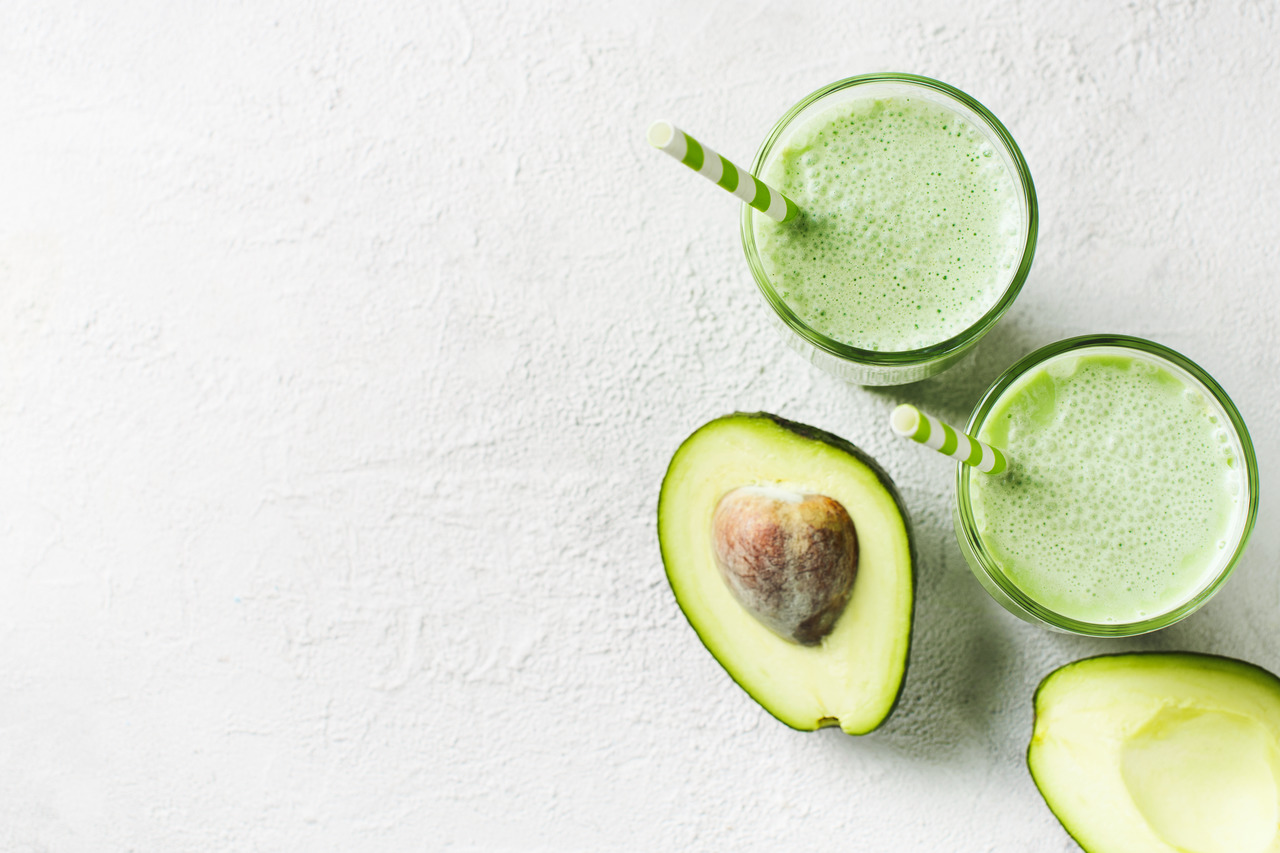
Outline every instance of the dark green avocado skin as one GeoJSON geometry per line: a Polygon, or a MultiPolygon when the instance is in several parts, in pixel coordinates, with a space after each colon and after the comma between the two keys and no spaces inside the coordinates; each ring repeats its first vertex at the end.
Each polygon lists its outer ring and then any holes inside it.
{"type": "Polygon", "coordinates": [[[1054,809],[1048,796],[1036,777],[1031,765],[1031,750],[1034,740],[1035,725],[1040,711],[1039,703],[1041,692],[1052,677],[1067,670],[1092,661],[1109,658],[1137,658],[1149,656],[1195,660],[1213,659],[1248,668],[1276,683],[1276,690],[1280,694],[1280,676],[1254,664],[1227,656],[1208,653],[1188,652],[1137,651],[1097,655],[1077,660],[1059,667],[1049,673],[1041,679],[1032,697],[1033,713],[1032,728],[1033,738],[1029,740],[1024,760],[1028,768],[1028,772],[1040,795],[1063,830],[1086,853],[1090,852],[1083,842],[1063,820],[1061,815],[1054,809]]]}
{"type": "MultiPolygon", "coordinates": [[[[698,433],[724,419],[734,417],[763,419],[804,438],[825,443],[857,459],[871,470],[892,498],[905,524],[910,551],[912,594],[906,659],[901,680],[889,711],[880,725],[894,714],[901,699],[909,673],[911,657],[911,644],[914,633],[915,604],[918,579],[918,556],[910,517],[905,504],[893,481],[876,460],[852,443],[832,433],[763,411],[751,413],[737,412],[709,421],[689,436],[682,445],[693,439],[698,433]]],[[[789,728],[798,731],[812,731],[835,724],[834,720],[827,724],[822,721],[814,728],[801,728],[785,722],[766,707],[764,709],[789,728]]],[[[705,639],[695,627],[695,632],[713,659],[720,663],[705,639]]],[[[669,561],[663,552],[664,572],[671,584],[669,561]]],[[[694,625],[678,598],[677,603],[689,624],[694,625]]],[[[734,682],[739,683],[726,668],[726,673],[734,682]]],[[[662,509],[660,496],[658,510],[661,515],[662,509]]],[[[662,552],[662,544],[660,539],[659,547],[662,552]]]]}

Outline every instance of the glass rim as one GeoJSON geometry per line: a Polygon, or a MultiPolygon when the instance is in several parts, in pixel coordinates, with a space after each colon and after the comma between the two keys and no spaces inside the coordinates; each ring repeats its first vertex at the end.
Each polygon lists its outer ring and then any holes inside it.
{"type": "Polygon", "coordinates": [[[1250,435],[1241,415],[1223,388],[1197,364],[1171,348],[1143,338],[1117,334],[1091,334],[1069,338],[1041,347],[1014,363],[993,382],[975,407],[966,424],[966,433],[976,435],[995,404],[1009,387],[1033,367],[1069,352],[1097,348],[1126,349],[1166,362],[1198,383],[1229,421],[1241,456],[1246,501],[1235,546],[1215,577],[1194,595],[1176,607],[1148,618],[1122,623],[1096,623],[1065,616],[1035,601],[1005,575],[990,556],[977,533],[970,500],[970,483],[973,475],[970,466],[958,464],[956,475],[956,513],[960,523],[957,533],[963,537],[972,571],[979,571],[1005,595],[1033,618],[1047,625],[1076,634],[1105,637],[1135,636],[1172,625],[1199,609],[1217,592],[1233,572],[1250,538],[1256,518],[1259,498],[1257,461],[1250,435]]]}
{"type": "Polygon", "coordinates": [[[751,173],[759,175],[766,159],[788,126],[809,106],[827,96],[856,86],[875,83],[899,83],[917,86],[942,94],[973,111],[1001,143],[1014,167],[1014,175],[1026,206],[1026,235],[1019,263],[1001,296],[991,308],[974,323],[952,337],[923,348],[894,351],[868,350],[839,341],[815,329],[800,318],[775,291],[761,263],[755,240],[752,207],[743,204],[741,215],[741,237],[748,264],[759,289],[778,317],[793,331],[813,346],[845,360],[873,366],[915,366],[964,350],[981,337],[1007,312],[1020,292],[1030,271],[1038,235],[1038,206],[1033,180],[1024,158],[1014,139],[999,119],[978,101],[957,88],[932,78],[906,73],[885,72],[851,76],[821,87],[800,100],[779,119],[763,142],[752,163],[751,173]]]}

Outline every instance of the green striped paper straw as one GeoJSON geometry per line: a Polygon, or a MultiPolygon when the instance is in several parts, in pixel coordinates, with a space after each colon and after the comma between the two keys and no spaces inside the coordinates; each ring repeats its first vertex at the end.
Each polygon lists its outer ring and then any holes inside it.
{"type": "Polygon", "coordinates": [[[663,151],[779,223],[790,221],[799,215],[800,209],[793,201],[748,172],[737,167],[717,152],[702,145],[683,131],[666,121],[657,121],[648,129],[647,138],[650,144],[663,151]]]}
{"type": "Polygon", "coordinates": [[[911,439],[972,467],[983,473],[997,474],[1007,469],[1007,460],[1002,451],[948,425],[908,404],[901,404],[891,414],[891,426],[897,434],[911,439]]]}

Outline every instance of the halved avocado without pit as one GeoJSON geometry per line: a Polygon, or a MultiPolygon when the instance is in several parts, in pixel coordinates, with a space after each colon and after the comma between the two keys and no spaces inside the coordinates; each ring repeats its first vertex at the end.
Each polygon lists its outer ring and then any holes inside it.
{"type": "Polygon", "coordinates": [[[712,420],[692,434],[676,451],[663,482],[658,507],[658,534],[667,576],[679,606],[706,647],[736,682],[768,712],[792,728],[806,731],[836,724],[849,734],[864,734],[878,727],[890,714],[901,691],[907,663],[914,601],[913,554],[907,513],[890,479],[868,455],[838,436],[766,413],[737,414],[712,420]]]}
{"type": "Polygon", "coordinates": [[[1035,695],[1035,721],[1027,759],[1033,779],[1061,824],[1088,853],[1277,853],[1280,849],[1280,679],[1270,672],[1239,660],[1203,654],[1154,652],[1100,656],[1068,664],[1045,677],[1035,695]]]}

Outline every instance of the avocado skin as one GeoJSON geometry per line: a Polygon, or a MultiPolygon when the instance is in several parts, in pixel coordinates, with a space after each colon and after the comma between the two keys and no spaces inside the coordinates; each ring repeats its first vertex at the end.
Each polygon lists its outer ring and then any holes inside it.
{"type": "Polygon", "coordinates": [[[1032,780],[1045,803],[1061,827],[1085,853],[1091,853],[1083,840],[1071,828],[1055,808],[1052,800],[1036,775],[1032,762],[1032,750],[1035,744],[1035,732],[1037,723],[1042,711],[1041,703],[1042,693],[1055,678],[1072,670],[1099,661],[1109,659],[1126,659],[1161,658],[1169,660],[1181,660],[1193,666],[1208,662],[1214,662],[1249,671],[1267,681],[1273,682],[1276,693],[1280,695],[1280,676],[1258,665],[1232,657],[1210,653],[1188,652],[1137,651],[1096,655],[1065,664],[1057,668],[1041,679],[1032,697],[1033,712],[1032,733],[1025,755],[1025,761],[1032,780]]]}
{"type": "MultiPolygon", "coordinates": [[[[889,709],[876,726],[858,734],[867,734],[876,729],[892,716],[900,702],[909,672],[915,612],[915,591],[918,580],[918,556],[911,521],[904,502],[893,481],[876,460],[848,440],[824,430],[787,419],[772,413],[758,411],[753,413],[737,412],[708,421],[688,436],[681,444],[681,449],[702,432],[727,419],[742,418],[764,420],[805,439],[824,443],[855,458],[872,472],[893,500],[905,526],[908,540],[912,591],[908,621],[907,649],[900,681],[889,709]]],[[[755,696],[738,680],[713,651],[710,645],[677,595],[676,603],[706,650],[733,681],[755,700],[755,696]]],[[[762,708],[781,723],[796,731],[809,732],[822,728],[840,725],[836,718],[823,718],[811,727],[797,726],[784,720],[763,703],[756,700],[762,708]]],[[[668,583],[672,584],[671,560],[659,536],[659,546],[668,583]]],[[[659,493],[658,518],[663,514],[663,491],[659,493]]],[[[664,476],[663,486],[671,474],[673,464],[664,476]]],[[[671,459],[673,463],[679,455],[679,447],[671,459]]]]}

